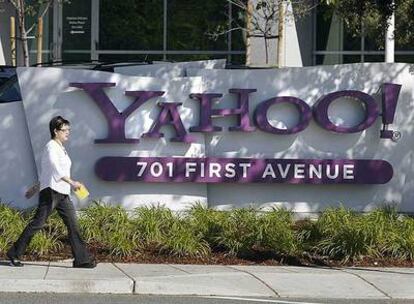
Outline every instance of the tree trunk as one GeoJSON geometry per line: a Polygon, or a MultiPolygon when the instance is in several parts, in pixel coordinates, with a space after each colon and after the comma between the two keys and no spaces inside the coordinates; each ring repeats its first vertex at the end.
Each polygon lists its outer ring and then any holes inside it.
{"type": "Polygon", "coordinates": [[[27,36],[25,30],[23,30],[22,33],[22,42],[23,52],[24,62],[24,66],[28,67],[30,65],[29,62],[29,56],[28,43],[27,36]]]}
{"type": "Polygon", "coordinates": [[[278,37],[277,58],[277,64],[279,68],[285,66],[284,59],[285,39],[284,35],[285,29],[286,6],[284,2],[286,2],[283,0],[279,0],[278,29],[278,37]]]}
{"type": "Polygon", "coordinates": [[[29,66],[29,56],[28,43],[26,30],[25,25],[25,4],[24,0],[19,0],[18,2],[19,8],[18,6],[18,11],[19,27],[21,38],[23,53],[24,62],[24,66],[29,66]]]}
{"type": "Polygon", "coordinates": [[[246,38],[246,66],[250,66],[252,62],[251,57],[251,46],[252,22],[252,15],[254,12],[253,7],[252,0],[248,0],[247,7],[247,14],[246,27],[247,31],[246,38]]]}

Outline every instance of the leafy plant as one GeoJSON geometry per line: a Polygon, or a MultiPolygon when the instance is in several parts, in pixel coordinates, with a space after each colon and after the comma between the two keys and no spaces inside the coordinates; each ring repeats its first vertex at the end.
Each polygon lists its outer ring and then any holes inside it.
{"type": "Polygon", "coordinates": [[[134,218],[133,222],[134,228],[137,232],[139,234],[140,246],[145,248],[151,250],[159,249],[164,240],[171,226],[175,219],[175,217],[171,210],[161,206],[152,206],[148,207],[139,207],[134,210],[134,218]]]}
{"type": "Polygon", "coordinates": [[[32,254],[43,255],[49,254],[49,253],[57,251],[63,247],[63,243],[58,240],[58,236],[49,234],[44,230],[42,230],[34,235],[28,247],[28,253],[32,254]]]}
{"type": "Polygon", "coordinates": [[[87,241],[93,241],[101,244],[109,250],[110,254],[121,256],[126,256],[132,254],[137,248],[137,241],[138,237],[136,231],[135,233],[133,223],[129,216],[128,212],[120,206],[111,206],[99,202],[95,202],[90,206],[83,210],[82,216],[80,217],[79,222],[83,233],[87,241]]]}
{"type": "Polygon", "coordinates": [[[195,234],[190,223],[186,220],[176,219],[172,224],[167,234],[161,247],[161,252],[165,252],[171,255],[180,257],[184,256],[201,257],[207,256],[210,252],[210,248],[207,242],[195,234]]]}
{"type": "Polygon", "coordinates": [[[259,217],[258,224],[258,238],[260,242],[260,246],[265,249],[272,251],[278,254],[291,254],[296,251],[299,245],[298,240],[293,229],[293,216],[292,212],[285,209],[273,209],[273,211],[265,212],[259,217]]]}
{"type": "Polygon", "coordinates": [[[335,259],[339,259],[345,262],[351,260],[358,259],[366,255],[378,255],[378,253],[373,246],[373,235],[367,227],[366,222],[361,215],[352,210],[341,207],[339,208],[329,208],[322,213],[317,223],[317,228],[321,237],[321,239],[316,245],[314,249],[317,253],[328,256],[335,259]]]}
{"type": "Polygon", "coordinates": [[[223,223],[226,216],[225,212],[209,208],[200,203],[196,203],[187,212],[188,220],[195,234],[201,239],[205,241],[210,244],[211,248],[215,248],[219,246],[219,237],[223,230],[223,223]]]}
{"type": "Polygon", "coordinates": [[[49,217],[47,220],[46,231],[47,229],[47,234],[61,238],[67,234],[67,229],[63,221],[55,210],[49,217]]]}
{"type": "Polygon", "coordinates": [[[414,218],[406,218],[402,220],[400,233],[394,235],[394,243],[391,250],[392,256],[397,258],[406,259],[413,261],[414,259],[414,218]]]}
{"type": "Polygon", "coordinates": [[[236,209],[229,212],[226,215],[222,220],[222,232],[217,238],[220,245],[227,249],[230,255],[241,256],[250,255],[254,246],[258,243],[258,222],[256,209],[248,208],[244,208],[242,209],[236,209]]]}
{"type": "MultiPolygon", "coordinates": [[[[236,209],[224,212],[205,207],[201,204],[196,204],[188,211],[177,215],[170,210],[161,206],[140,207],[130,213],[120,206],[112,206],[99,202],[95,202],[83,211],[78,221],[88,242],[93,242],[110,256],[133,256],[143,251],[166,254],[179,257],[208,257],[214,249],[224,250],[230,255],[242,257],[255,257],[264,251],[279,255],[298,255],[303,248],[311,254],[322,255],[345,263],[365,257],[387,257],[395,259],[414,260],[414,219],[397,213],[396,206],[386,205],[364,215],[343,207],[326,209],[316,221],[308,220],[294,221],[293,213],[284,209],[274,209],[268,212],[262,212],[252,208],[236,209]]],[[[62,249],[66,229],[55,211],[48,220],[44,229],[34,236],[28,248],[29,254],[46,255],[62,249]]],[[[0,253],[4,253],[20,235],[30,218],[4,204],[0,204],[0,253]]]]}
{"type": "Polygon", "coordinates": [[[27,222],[22,218],[22,213],[16,210],[11,208],[7,205],[0,203],[0,252],[6,252],[15,240],[16,240],[23,230],[27,222]]]}

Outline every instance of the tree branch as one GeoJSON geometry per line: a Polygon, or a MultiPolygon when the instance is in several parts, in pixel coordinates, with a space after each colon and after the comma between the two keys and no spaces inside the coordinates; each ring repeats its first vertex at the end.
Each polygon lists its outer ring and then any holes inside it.
{"type": "Polygon", "coordinates": [[[213,39],[217,39],[218,37],[219,36],[227,34],[234,31],[239,30],[243,31],[248,32],[247,29],[246,29],[242,27],[237,27],[233,28],[219,32],[210,33],[206,33],[207,36],[213,39]]]}
{"type": "MultiPolygon", "coordinates": [[[[48,10],[50,6],[53,1],[54,0],[49,0],[46,5],[42,13],[41,13],[39,18],[43,18],[46,13],[48,10]]],[[[32,26],[27,30],[27,34],[29,34],[35,27],[37,23],[38,22],[34,22],[32,26]]]]}
{"type": "Polygon", "coordinates": [[[17,2],[14,0],[8,0],[9,2],[10,3],[14,6],[16,10],[19,10],[19,7],[18,2],[17,2]]]}

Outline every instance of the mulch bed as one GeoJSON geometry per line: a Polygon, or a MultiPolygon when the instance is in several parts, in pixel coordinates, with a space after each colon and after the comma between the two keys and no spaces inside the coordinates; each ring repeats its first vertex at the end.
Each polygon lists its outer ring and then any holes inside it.
{"type": "MultiPolygon", "coordinates": [[[[93,244],[88,247],[96,258],[98,262],[138,263],[147,264],[186,264],[209,265],[251,265],[274,266],[309,266],[314,267],[318,266],[331,267],[348,267],[352,266],[359,267],[414,267],[414,261],[385,258],[376,258],[366,257],[356,261],[349,261],[346,263],[336,260],[331,260],[324,257],[307,255],[299,257],[281,256],[277,256],[264,252],[257,252],[254,256],[238,257],[229,256],[222,252],[212,252],[210,256],[206,257],[181,257],[162,254],[155,252],[146,252],[124,257],[118,257],[110,254],[104,250],[93,244]]],[[[26,255],[22,257],[22,261],[55,261],[68,259],[72,258],[71,250],[69,245],[65,244],[61,251],[55,254],[41,256],[39,255],[26,255]]],[[[5,255],[0,255],[0,258],[6,259],[5,255]]]]}

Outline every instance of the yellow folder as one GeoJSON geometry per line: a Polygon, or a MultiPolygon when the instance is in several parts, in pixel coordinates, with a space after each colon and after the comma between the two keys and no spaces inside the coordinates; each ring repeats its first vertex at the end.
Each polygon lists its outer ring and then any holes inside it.
{"type": "Polygon", "coordinates": [[[82,200],[86,199],[89,195],[89,192],[87,188],[83,185],[80,185],[82,186],[78,189],[74,191],[75,194],[78,200],[82,200]]]}

